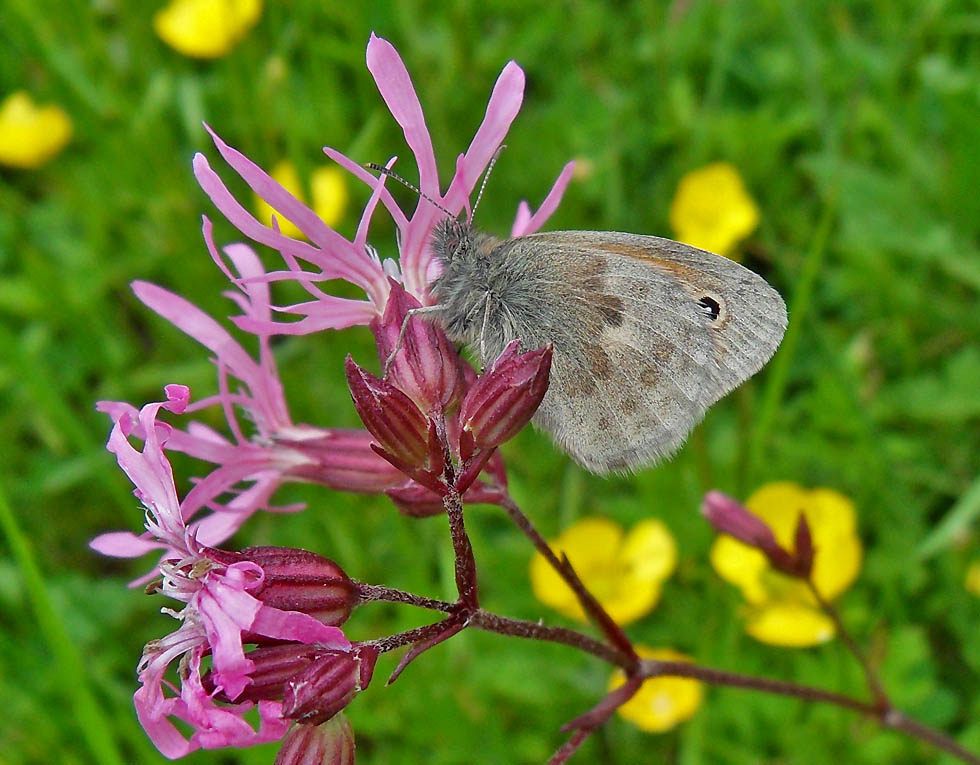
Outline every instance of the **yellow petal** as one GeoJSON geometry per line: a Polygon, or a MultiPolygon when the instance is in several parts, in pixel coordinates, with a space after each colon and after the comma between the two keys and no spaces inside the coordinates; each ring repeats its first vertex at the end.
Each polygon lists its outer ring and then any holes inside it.
{"type": "MultiPolygon", "coordinates": [[[[270,176],[299,201],[305,204],[305,197],[297,170],[293,164],[287,160],[282,160],[269,172],[270,176]]],[[[272,225],[272,217],[274,212],[281,232],[287,236],[298,239],[305,238],[304,234],[290,221],[277,211],[263,199],[256,195],[256,218],[267,225],[272,225]]]]}
{"type": "Polygon", "coordinates": [[[980,561],[974,561],[969,565],[964,584],[967,591],[979,597],[980,597],[980,561]]]}
{"type": "MultiPolygon", "coordinates": [[[[586,518],[576,523],[549,544],[559,557],[562,553],[568,556],[578,574],[590,588],[589,577],[595,579],[594,573],[610,565],[619,550],[623,536],[621,526],[606,518],[586,518]]],[[[540,553],[535,555],[531,563],[530,574],[533,593],[540,601],[569,617],[583,622],[588,621],[573,592],[540,553]]],[[[602,603],[601,594],[593,592],[598,597],[602,603]]]]}
{"type": "Polygon", "coordinates": [[[316,169],[313,173],[311,179],[311,186],[314,212],[329,226],[334,228],[343,217],[348,201],[348,191],[346,181],[346,174],[338,167],[330,166],[316,169]]]}
{"type": "Polygon", "coordinates": [[[198,58],[215,58],[226,54],[233,46],[257,21],[261,14],[262,6],[261,0],[174,0],[155,15],[153,21],[155,31],[162,40],[182,54],[198,58]]]}
{"type": "Polygon", "coordinates": [[[751,602],[763,601],[767,596],[761,581],[763,573],[769,569],[769,565],[764,555],[759,551],[728,536],[722,535],[716,539],[711,549],[709,557],[712,566],[721,577],[740,588],[745,599],[751,602]]]}
{"type": "MultiPolygon", "coordinates": [[[[556,553],[567,555],[579,577],[617,623],[626,625],[646,615],[659,601],[662,581],[673,571],[676,560],[676,546],[668,530],[659,520],[641,521],[626,538],[618,524],[603,518],[587,518],[573,525],[551,544],[556,553]]],[[[531,564],[531,580],[534,593],[539,600],[574,619],[586,622],[586,617],[573,592],[542,556],[536,555],[531,564]]]]}
{"type": "Polygon", "coordinates": [[[61,108],[53,104],[38,108],[25,91],[15,91],[0,104],[0,164],[27,169],[38,168],[61,151],[71,137],[72,125],[70,118],[61,108]]]}
{"type": "Polygon", "coordinates": [[[677,550],[675,541],[664,523],[657,519],[648,519],[639,522],[632,527],[624,541],[621,554],[624,560],[630,568],[630,576],[636,580],[661,582],[671,574],[676,566],[677,550]]]}
{"type": "Polygon", "coordinates": [[[773,645],[788,647],[807,647],[825,643],[835,636],[835,628],[833,622],[823,613],[806,605],[789,603],[775,603],[749,608],[745,628],[747,633],[757,640],[773,645]]]}
{"type": "Polygon", "coordinates": [[[693,246],[723,255],[729,256],[737,243],[753,231],[759,223],[759,209],[747,191],[737,170],[730,163],[718,162],[688,173],[681,178],[670,208],[670,223],[678,239],[693,246]]]}
{"type": "MultiPolygon", "coordinates": [[[[703,700],[703,684],[697,680],[677,677],[658,677],[646,680],[634,696],[617,710],[620,715],[641,729],[648,732],[661,732],[669,730],[693,716],[703,700]]],[[[690,661],[690,657],[668,648],[654,649],[637,645],[637,651],[641,657],[669,661],[690,661]]],[[[613,690],[626,682],[622,670],[616,670],[610,679],[609,690],[613,690]]]]}

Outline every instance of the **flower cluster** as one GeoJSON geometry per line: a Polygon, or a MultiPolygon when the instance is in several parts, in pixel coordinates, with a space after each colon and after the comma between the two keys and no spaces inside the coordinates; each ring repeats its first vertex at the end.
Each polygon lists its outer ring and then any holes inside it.
{"type": "MultiPolygon", "coordinates": [[[[357,589],[336,565],[310,552],[253,547],[235,553],[219,547],[257,511],[296,512],[303,507],[273,505],[274,491],[286,481],[312,482],[345,491],[387,493],[401,510],[417,516],[443,511],[443,496],[454,491],[466,501],[494,501],[507,479],[496,447],[527,423],[547,389],[551,349],[519,349],[516,341],[480,376],[467,365],[439,327],[409,313],[431,302],[430,287],[440,268],[429,247],[430,231],[444,213],[460,214],[519,110],[523,98],[524,72],[511,61],[496,83],[484,118],[445,191],[440,186],[434,153],[420,105],[405,66],[390,43],[372,35],[367,52],[367,65],[416,158],[422,192],[437,205],[421,199],[411,215],[400,209],[380,179],[337,151],[325,148],[326,155],[372,188],[354,237],[347,240],[278,181],[212,133],[218,152],[267,206],[255,217],[230,193],[203,155],[194,157],[194,175],[216,206],[244,235],[280,254],[284,268],[268,271],[250,245],[234,244],[219,250],[206,217],[202,229],[209,254],[235,288],[228,295],[241,312],[230,320],[256,341],[255,357],[220,323],[175,293],[145,282],[133,283],[134,294],[147,306],[208,349],[218,370],[218,393],[191,403],[188,388],[168,385],[168,401],[137,408],[121,401],[98,404],[115,423],[109,446],[132,479],[148,511],[145,533],[115,532],[96,537],[91,546],[104,554],[131,558],[156,550],[159,564],[141,581],[156,580],[151,589],[182,602],[179,629],[145,649],[136,701],[141,721],[161,751],[174,758],[200,747],[241,746],[280,738],[297,721],[279,757],[282,762],[300,761],[318,746],[349,754],[353,747],[348,727],[330,721],[370,680],[378,650],[369,644],[352,645],[338,628],[357,602],[357,589]],[[367,430],[343,430],[293,422],[271,347],[272,336],[306,334],[367,324],[375,334],[385,377],[379,378],[348,359],[346,369],[352,397],[367,430]],[[367,242],[370,221],[380,203],[398,228],[399,261],[383,260],[367,242]],[[213,466],[179,502],[165,451],[182,452],[213,466]],[[161,408],[176,416],[219,406],[227,424],[227,434],[194,420],[172,426],[156,421],[161,408]],[[311,299],[290,306],[272,303],[271,284],[295,280],[311,299]],[[340,278],[364,290],[364,299],[340,298],[320,290],[319,283],[340,278]],[[254,729],[242,716],[257,704],[260,725],[254,729]],[[178,683],[167,680],[168,668],[179,660],[178,683]],[[142,452],[130,445],[130,439],[143,440],[142,452]]],[[[535,232],[556,207],[571,176],[570,162],[536,213],[522,202],[511,231],[515,236],[535,232]]]]}
{"type": "MultiPolygon", "coordinates": [[[[313,666],[342,657],[350,664],[361,664],[360,654],[338,627],[350,613],[356,594],[345,574],[331,562],[305,552],[261,548],[232,554],[202,545],[184,521],[184,505],[178,499],[171,468],[163,450],[173,430],[156,419],[161,408],[180,414],[190,395],[184,386],[167,386],[167,401],[143,406],[137,419],[143,440],[142,451],[133,447],[127,438],[133,433],[133,420],[118,411],[107,446],[136,487],[135,492],[146,510],[146,544],[166,550],[159,564],[160,577],[149,588],[183,604],[179,611],[164,609],[181,623],[174,632],[147,645],[139,666],[140,689],[133,696],[139,720],[163,755],[176,758],[202,747],[246,746],[283,737],[292,721],[335,712],[348,695],[339,680],[310,689],[303,679],[313,666]],[[279,661],[273,683],[263,652],[297,652],[307,663],[279,661]],[[179,661],[179,688],[167,680],[169,666],[179,661]],[[257,703],[260,723],[256,730],[244,717],[257,703]],[[171,718],[190,726],[193,731],[188,738],[171,718]],[[297,703],[295,688],[305,689],[304,703],[297,703]],[[271,644],[246,652],[246,644],[271,644]],[[203,668],[206,657],[211,669],[203,668]]],[[[194,488],[184,502],[193,502],[194,488]]]]}

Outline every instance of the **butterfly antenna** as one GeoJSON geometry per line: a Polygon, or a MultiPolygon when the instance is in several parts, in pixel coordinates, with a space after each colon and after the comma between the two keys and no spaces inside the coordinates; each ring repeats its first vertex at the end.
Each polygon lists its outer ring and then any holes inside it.
{"type": "Polygon", "coordinates": [[[501,153],[506,147],[506,145],[500,145],[491,158],[481,184],[477,197],[470,214],[470,221],[472,222],[483,195],[486,186],[491,173],[501,153]]]}
{"type": "Polygon", "coordinates": [[[392,178],[416,193],[421,198],[427,201],[452,219],[456,217],[443,206],[424,193],[419,188],[390,169],[373,162],[364,163],[364,167],[378,172],[392,178]]]}

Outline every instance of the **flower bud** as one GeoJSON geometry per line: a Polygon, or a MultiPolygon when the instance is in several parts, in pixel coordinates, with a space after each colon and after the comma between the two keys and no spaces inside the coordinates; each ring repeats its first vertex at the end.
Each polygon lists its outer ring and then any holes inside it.
{"type": "MultiPolygon", "coordinates": [[[[298,643],[289,643],[276,645],[261,646],[248,652],[247,657],[253,664],[253,669],[248,673],[251,681],[235,699],[235,702],[270,700],[279,700],[283,698],[287,682],[309,667],[316,659],[324,654],[326,650],[316,644],[298,643]]],[[[201,680],[206,692],[210,694],[215,693],[213,672],[209,670],[201,680]]],[[[223,691],[218,691],[214,697],[222,701],[229,701],[223,691]]]]}
{"type": "Polygon", "coordinates": [[[319,725],[297,724],[288,732],[283,741],[274,765],[355,765],[355,743],[353,729],[348,719],[343,715],[336,715],[331,720],[319,725]]]}
{"type": "Polygon", "coordinates": [[[353,401],[361,420],[385,451],[411,466],[422,467],[427,463],[429,454],[429,425],[427,419],[415,404],[405,393],[386,381],[376,377],[360,367],[348,356],[344,365],[353,401]]]}
{"type": "Polygon", "coordinates": [[[518,352],[519,340],[514,340],[504,350],[489,369],[480,376],[467,393],[461,406],[460,417],[464,432],[469,432],[478,448],[492,448],[510,439],[528,423],[545,395],[548,386],[552,356],[551,346],[522,354],[518,352]]]}
{"type": "Polygon", "coordinates": [[[719,491],[711,491],[705,495],[701,509],[702,513],[715,529],[761,551],[776,570],[793,577],[807,578],[812,567],[813,549],[809,529],[805,517],[801,514],[795,537],[796,550],[792,554],[779,544],[770,526],[734,499],[719,491]]]}
{"type": "Polygon", "coordinates": [[[331,718],[349,704],[357,693],[367,687],[371,679],[378,656],[377,650],[366,646],[356,646],[350,652],[333,650],[323,652],[303,670],[287,681],[283,698],[283,716],[310,724],[321,723],[331,718]]]}
{"type": "Polygon", "coordinates": [[[437,325],[418,316],[410,318],[399,348],[398,344],[402,326],[409,311],[421,307],[419,301],[394,280],[390,280],[391,287],[383,316],[372,321],[370,326],[375,335],[380,361],[384,365],[397,347],[395,355],[387,371],[386,379],[405,393],[426,413],[442,413],[449,409],[459,397],[462,387],[462,369],[457,350],[437,325]]]}
{"type": "Polygon", "coordinates": [[[248,547],[237,553],[206,547],[205,554],[212,560],[225,565],[245,561],[249,561],[261,567],[264,573],[262,584],[249,593],[268,606],[283,611],[295,611],[307,614],[327,625],[339,626],[347,620],[358,599],[356,587],[342,569],[334,562],[315,553],[300,549],[270,546],[248,547]]]}

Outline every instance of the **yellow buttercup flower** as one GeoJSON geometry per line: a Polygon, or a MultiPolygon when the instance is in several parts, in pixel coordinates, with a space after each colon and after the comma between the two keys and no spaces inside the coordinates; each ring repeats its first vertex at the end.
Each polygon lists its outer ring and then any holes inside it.
{"type": "MultiPolygon", "coordinates": [[[[334,227],[342,218],[348,202],[348,192],[343,171],[336,167],[328,166],[314,170],[311,177],[311,185],[313,201],[313,211],[329,226],[334,227]]],[[[306,198],[299,175],[294,165],[287,160],[282,160],[270,171],[270,176],[299,201],[306,205],[306,198]]],[[[256,209],[257,219],[270,226],[274,212],[281,232],[287,236],[299,239],[306,238],[298,227],[260,197],[256,196],[256,209]]]]}
{"type": "MultiPolygon", "coordinates": [[[[647,679],[634,696],[617,710],[620,715],[641,729],[648,732],[664,732],[691,718],[699,707],[703,698],[703,684],[699,681],[688,678],[664,676],[647,679]]],[[[690,657],[669,648],[653,649],[643,646],[636,646],[637,653],[643,658],[665,661],[690,661],[690,657]]],[[[612,691],[625,683],[625,674],[620,670],[616,670],[611,677],[608,690],[612,691]]]]}
{"type": "MultiPolygon", "coordinates": [[[[617,623],[625,625],[642,617],[654,607],[659,599],[662,584],[675,568],[677,555],[675,541],[666,527],[660,520],[650,519],[639,522],[626,534],[618,524],[608,519],[595,517],[580,520],[549,544],[559,556],[563,553],[568,557],[579,577],[617,623]]],[[[533,591],[539,600],[571,618],[584,622],[587,618],[574,594],[541,554],[536,554],[531,563],[530,574],[533,591]]]]}
{"type": "Polygon", "coordinates": [[[259,20],[262,10],[262,0],[171,0],[169,5],[157,12],[153,20],[154,30],[163,41],[182,54],[197,58],[215,58],[225,55],[259,20]]]}
{"type": "Polygon", "coordinates": [[[64,148],[72,134],[72,123],[66,112],[56,105],[36,106],[26,91],[15,91],[0,104],[0,164],[26,169],[38,168],[52,158],[64,148]]]}
{"type": "MultiPolygon", "coordinates": [[[[765,484],[746,500],[745,507],[769,525],[780,545],[788,550],[794,550],[794,534],[800,513],[805,515],[812,537],[814,552],[811,579],[823,598],[829,601],[845,590],[855,579],[861,564],[862,548],[856,529],[856,512],[852,502],[837,491],[825,488],[807,490],[790,481],[765,484]]],[[[832,639],[835,633],[834,623],[819,608],[806,583],[775,571],[762,552],[728,536],[720,536],[709,553],[712,565],[723,578],[739,587],[747,603],[745,629],[753,638],[770,644],[794,647],[812,646],[832,639]]]]}
{"type": "Polygon", "coordinates": [[[734,252],[735,246],[758,226],[760,215],[757,205],[746,189],[741,177],[735,167],[725,162],[717,162],[686,174],[681,179],[670,207],[669,220],[678,240],[693,246],[728,257],[734,252]]]}
{"type": "Polygon", "coordinates": [[[980,597],[980,560],[973,562],[969,565],[965,579],[964,585],[967,591],[974,595],[980,597]]]}
{"type": "Polygon", "coordinates": [[[311,187],[314,211],[328,226],[333,227],[342,219],[348,202],[348,190],[346,182],[346,174],[341,168],[333,166],[316,168],[313,172],[311,178],[311,187]]]}

